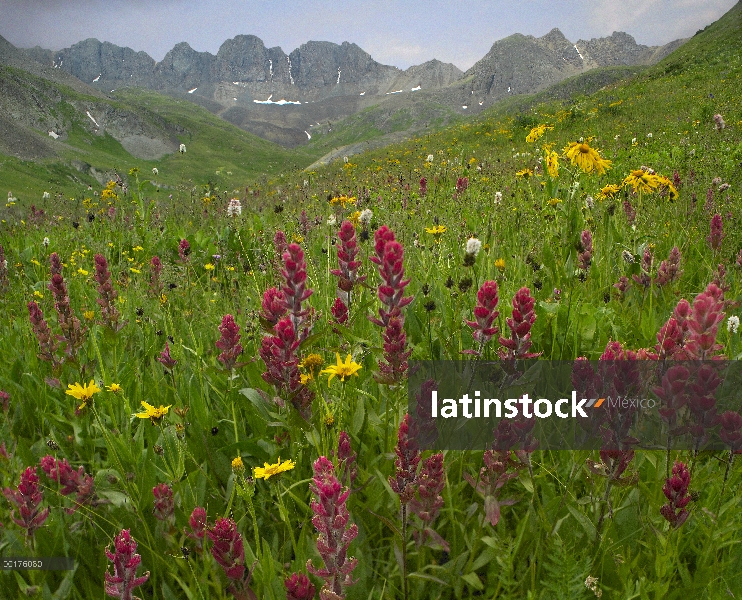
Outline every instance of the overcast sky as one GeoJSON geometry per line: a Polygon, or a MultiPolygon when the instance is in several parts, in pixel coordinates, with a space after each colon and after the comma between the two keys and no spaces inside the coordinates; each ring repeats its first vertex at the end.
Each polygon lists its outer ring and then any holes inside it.
{"type": "Polygon", "coordinates": [[[186,41],[196,50],[216,53],[222,42],[239,34],[253,34],[261,38],[267,47],[280,46],[286,54],[309,40],[356,43],[379,62],[403,68],[435,58],[466,70],[487,53],[493,42],[514,33],[542,36],[556,26],[572,41],[606,36],[621,30],[633,35],[640,44],[660,45],[681,37],[688,37],[725,14],[738,0],[474,0],[466,1],[434,0],[224,0],[0,0],[0,34],[16,46],[58,50],[90,37],[146,52],[159,62],[177,42],[186,41]]]}

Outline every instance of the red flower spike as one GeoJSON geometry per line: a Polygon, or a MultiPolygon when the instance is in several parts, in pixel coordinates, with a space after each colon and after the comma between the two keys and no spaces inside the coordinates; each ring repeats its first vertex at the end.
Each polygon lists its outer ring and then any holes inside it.
{"type": "Polygon", "coordinates": [[[114,575],[106,570],[105,577],[105,591],[107,595],[122,600],[135,600],[131,590],[144,584],[149,578],[149,571],[140,577],[136,577],[136,572],[142,557],[136,553],[137,543],[131,538],[129,530],[124,529],[114,538],[114,553],[106,546],[105,553],[107,557],[114,565],[114,575]]]}

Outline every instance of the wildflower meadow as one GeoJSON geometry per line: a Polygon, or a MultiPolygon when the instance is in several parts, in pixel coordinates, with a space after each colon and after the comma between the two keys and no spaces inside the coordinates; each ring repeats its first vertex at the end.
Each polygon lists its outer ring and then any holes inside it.
{"type": "Polygon", "coordinates": [[[742,404],[731,410],[717,408],[714,369],[688,366],[737,361],[742,355],[739,313],[742,294],[742,106],[740,49],[713,29],[636,78],[569,101],[535,98],[517,108],[497,108],[443,131],[322,167],[216,186],[208,181],[158,194],[153,186],[166,168],[155,161],[110,174],[109,183],[58,199],[54,191],[11,189],[0,216],[0,556],[25,561],[70,557],[68,569],[32,569],[6,564],[0,574],[0,598],[375,599],[650,599],[742,597],[741,498],[742,404]],[[414,408],[438,388],[431,379],[416,398],[406,386],[417,360],[513,363],[527,359],[574,362],[573,381],[586,382],[589,364],[616,364],[616,394],[642,364],[664,369],[661,386],[644,392],[662,404],[661,419],[688,448],[652,447],[605,435],[599,450],[550,450],[526,441],[529,422],[503,426],[487,450],[426,449],[414,408]],[[714,435],[722,446],[706,451],[700,442],[714,435]]]}

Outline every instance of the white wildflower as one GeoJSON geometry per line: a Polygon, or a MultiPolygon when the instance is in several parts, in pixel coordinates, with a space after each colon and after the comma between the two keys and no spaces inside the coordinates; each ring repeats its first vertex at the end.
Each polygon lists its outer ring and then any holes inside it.
{"type": "Polygon", "coordinates": [[[348,156],[346,156],[343,157],[343,161],[346,165],[348,162],[349,161],[348,156]]]}
{"type": "Polygon", "coordinates": [[[153,168],[152,169],[152,174],[154,175],[158,175],[159,172],[157,168],[155,167],[153,168]]]}
{"type": "Polygon", "coordinates": [[[240,200],[236,198],[232,198],[229,203],[227,210],[227,217],[233,217],[240,216],[242,211],[240,200]]]}
{"type": "Polygon", "coordinates": [[[738,316],[733,315],[728,318],[727,323],[727,328],[730,333],[737,333],[740,324],[740,320],[738,316]]]}
{"type": "Polygon", "coordinates": [[[622,255],[623,261],[629,264],[633,264],[635,262],[635,258],[634,256],[631,252],[627,250],[623,250],[622,255]]]}
{"type": "Polygon", "coordinates": [[[368,226],[372,220],[373,214],[372,210],[367,208],[362,211],[359,217],[359,222],[365,226],[368,226]]]}
{"type": "Polygon", "coordinates": [[[585,200],[587,208],[589,209],[593,209],[594,207],[594,198],[590,195],[588,195],[585,200]]]}
{"type": "Polygon", "coordinates": [[[50,243],[50,241],[48,237],[44,237],[43,242],[44,247],[48,247],[50,243]]]}
{"type": "Polygon", "coordinates": [[[46,200],[51,198],[49,193],[45,191],[43,194],[42,199],[46,200]]]}
{"type": "Polygon", "coordinates": [[[482,245],[481,241],[478,239],[473,237],[469,238],[466,244],[466,253],[470,255],[477,256],[481,249],[482,245]]]}
{"type": "Polygon", "coordinates": [[[334,214],[332,216],[331,214],[327,220],[327,225],[331,226],[335,226],[337,224],[337,220],[334,214]]]}
{"type": "Polygon", "coordinates": [[[185,144],[181,143],[179,147],[179,152],[182,153],[186,153],[186,148],[185,144]]]}
{"type": "Polygon", "coordinates": [[[632,139],[632,145],[635,145],[637,142],[637,138],[635,137],[633,138],[632,139]]]}
{"type": "Polygon", "coordinates": [[[432,163],[434,159],[434,155],[433,154],[429,154],[426,159],[426,162],[432,163]]]}
{"type": "Polygon", "coordinates": [[[653,135],[651,132],[647,134],[647,138],[651,138],[650,139],[654,136],[653,135]]]}
{"type": "Polygon", "coordinates": [[[501,191],[497,191],[495,194],[495,204],[500,204],[502,201],[502,193],[501,191]]]}

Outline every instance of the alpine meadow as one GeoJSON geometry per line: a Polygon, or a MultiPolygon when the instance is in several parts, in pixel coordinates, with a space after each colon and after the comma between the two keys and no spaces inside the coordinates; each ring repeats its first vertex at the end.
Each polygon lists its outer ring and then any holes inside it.
{"type": "Polygon", "coordinates": [[[655,62],[598,67],[462,110],[459,90],[475,97],[475,74],[447,71],[440,89],[402,94],[374,104],[354,87],[355,105],[330,97],[315,128],[281,129],[279,116],[321,105],[274,106],[278,97],[228,109],[197,93],[166,93],[145,84],[102,91],[30,58],[31,52],[0,44],[0,189],[8,194],[0,209],[0,598],[86,599],[99,598],[326,600],[490,599],[505,600],[712,600],[742,597],[742,404],[722,405],[721,394],[740,389],[742,381],[717,374],[742,358],[742,3],[655,62]],[[576,394],[649,399],[660,407],[652,427],[670,432],[647,443],[590,415],[595,445],[556,449],[537,436],[536,417],[501,418],[485,448],[451,449],[428,443],[438,421],[425,412],[443,381],[428,377],[414,389],[416,370],[431,360],[465,369],[493,363],[524,391],[547,362],[567,361],[576,394]],[[103,131],[104,118],[130,127],[103,131]],[[658,384],[644,385],[650,370],[658,384]]]}

